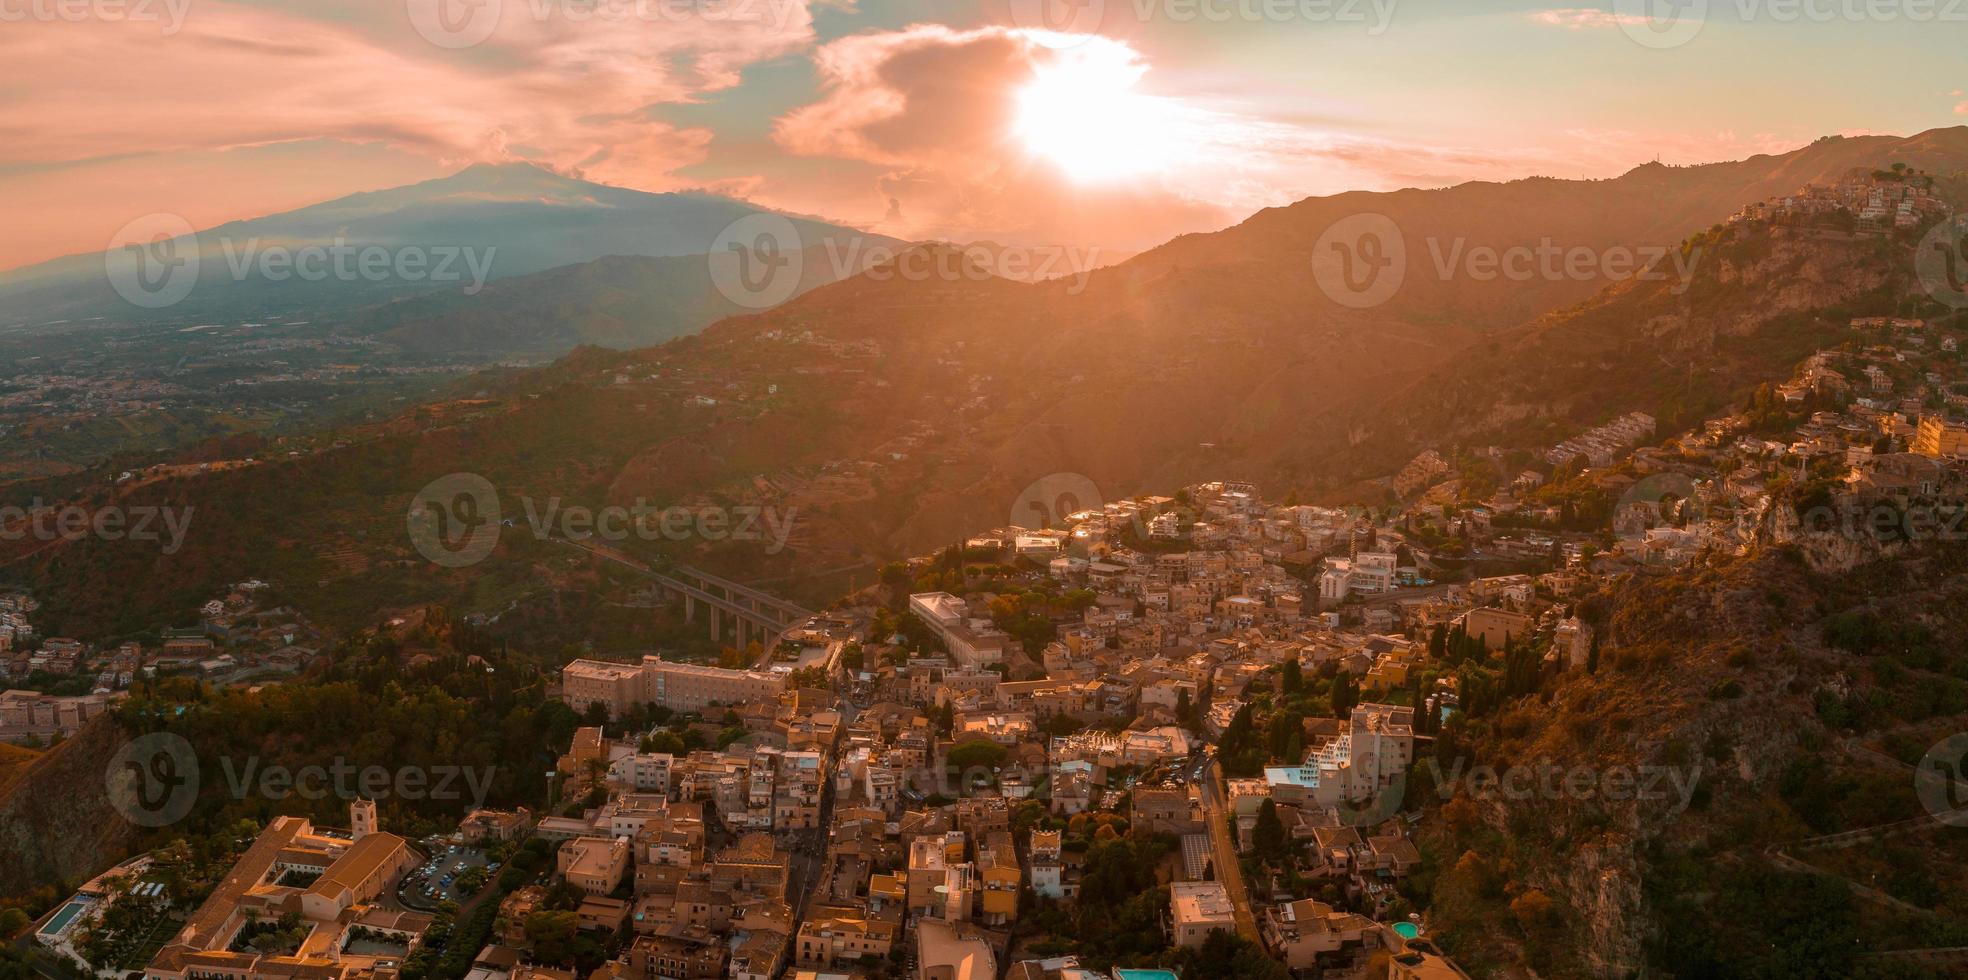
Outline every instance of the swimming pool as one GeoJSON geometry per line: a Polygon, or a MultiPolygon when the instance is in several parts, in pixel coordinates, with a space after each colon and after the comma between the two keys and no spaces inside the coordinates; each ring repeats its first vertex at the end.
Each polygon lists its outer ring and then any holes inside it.
{"type": "Polygon", "coordinates": [[[1400,921],[1393,924],[1392,929],[1404,939],[1416,939],[1420,933],[1419,927],[1414,922],[1400,921]]]}
{"type": "Polygon", "coordinates": [[[40,936],[60,936],[89,905],[86,901],[72,900],[56,913],[39,931],[40,936]]]}

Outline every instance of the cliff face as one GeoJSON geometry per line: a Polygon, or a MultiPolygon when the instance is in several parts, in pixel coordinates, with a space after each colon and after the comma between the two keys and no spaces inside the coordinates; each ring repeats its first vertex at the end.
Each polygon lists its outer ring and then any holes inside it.
{"type": "MultiPolygon", "coordinates": [[[[1947,917],[1943,902],[1909,893],[1910,905],[1870,902],[1851,882],[1882,888],[1883,875],[1842,877],[1847,871],[1789,846],[1799,840],[1922,817],[1911,765],[1928,746],[1968,724],[1968,645],[1959,641],[1968,589],[1968,558],[1938,550],[1858,551],[1821,541],[1769,548],[1704,569],[1625,580],[1583,604],[1605,637],[1598,671],[1569,673],[1497,713],[1446,731],[1438,745],[1440,773],[1557,764],[1566,774],[1555,787],[1518,794],[1461,780],[1429,796],[1419,836],[1438,873],[1432,884],[1429,928],[1478,969],[1583,977],[1763,975],[1851,976],[1861,953],[1939,944],[1914,937],[1947,917]],[[1801,937],[1793,949],[1742,941],[1734,910],[1760,902],[1776,903],[1758,928],[1801,937]],[[1609,799],[1624,783],[1612,773],[1635,773],[1633,799],[1609,799]],[[1790,955],[1823,960],[1802,972],[1759,972],[1795,968],[1790,955]],[[1899,932],[1901,912],[1918,925],[1899,932]]],[[[1904,858],[1939,869],[1956,842],[1941,832],[1895,838],[1904,858]]]]}
{"type": "Polygon", "coordinates": [[[113,809],[107,796],[106,769],[127,737],[111,717],[95,720],[77,734],[16,771],[0,789],[0,896],[18,894],[49,885],[66,886],[81,883],[132,851],[139,832],[113,809]]]}

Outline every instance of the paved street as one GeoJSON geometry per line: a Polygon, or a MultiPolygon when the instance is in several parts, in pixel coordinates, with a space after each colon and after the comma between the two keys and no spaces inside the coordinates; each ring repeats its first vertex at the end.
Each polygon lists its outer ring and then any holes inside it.
{"type": "Polygon", "coordinates": [[[1213,850],[1216,879],[1225,885],[1231,901],[1239,934],[1254,942],[1261,941],[1230,830],[1226,791],[1222,785],[1220,771],[1212,755],[1205,766],[1205,777],[1200,784],[1202,800],[1213,850]]]}

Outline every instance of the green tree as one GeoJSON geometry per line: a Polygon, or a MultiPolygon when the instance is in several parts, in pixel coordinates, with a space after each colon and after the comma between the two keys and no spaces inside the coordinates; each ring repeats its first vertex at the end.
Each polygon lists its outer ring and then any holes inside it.
{"type": "Polygon", "coordinates": [[[1253,832],[1253,844],[1258,854],[1265,859],[1274,863],[1282,863],[1289,855],[1287,832],[1278,814],[1275,802],[1267,796],[1261,804],[1253,832]]]}

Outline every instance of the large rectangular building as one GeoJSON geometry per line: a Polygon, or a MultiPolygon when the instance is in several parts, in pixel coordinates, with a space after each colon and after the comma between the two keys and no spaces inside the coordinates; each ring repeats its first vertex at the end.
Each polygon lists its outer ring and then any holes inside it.
{"type": "Polygon", "coordinates": [[[352,936],[382,934],[414,951],[432,917],[394,909],[385,897],[391,886],[422,859],[403,838],[376,830],[372,805],[360,802],[352,806],[353,834],[320,834],[305,817],[274,817],[201,905],[144,969],[143,980],[357,980],[395,974],[403,952],[358,953],[347,945],[352,936]],[[306,934],[296,949],[262,952],[238,941],[246,930],[295,914],[306,934]]]}
{"type": "Polygon", "coordinates": [[[948,649],[952,661],[965,667],[980,667],[1004,661],[1008,651],[1009,637],[992,625],[988,619],[971,619],[964,599],[947,593],[937,592],[910,595],[909,610],[942,640],[948,649]]]}
{"type": "Polygon", "coordinates": [[[773,701],[784,689],[786,681],[784,675],[748,670],[738,670],[666,661],[656,656],[645,656],[639,665],[579,659],[564,666],[562,677],[562,699],[577,711],[586,711],[591,704],[606,704],[610,717],[617,717],[633,703],[658,705],[681,711],[696,711],[714,705],[734,705],[750,701],[773,701]]]}
{"type": "Polygon", "coordinates": [[[115,695],[95,694],[80,696],[52,696],[33,691],[9,690],[0,694],[0,741],[18,741],[33,738],[45,742],[57,737],[71,737],[92,719],[107,712],[115,700],[115,695]]]}
{"type": "Polygon", "coordinates": [[[1909,445],[1910,452],[1932,458],[1948,458],[1968,456],[1968,424],[1932,417],[1922,417],[1918,422],[1915,433],[1909,445]]]}

